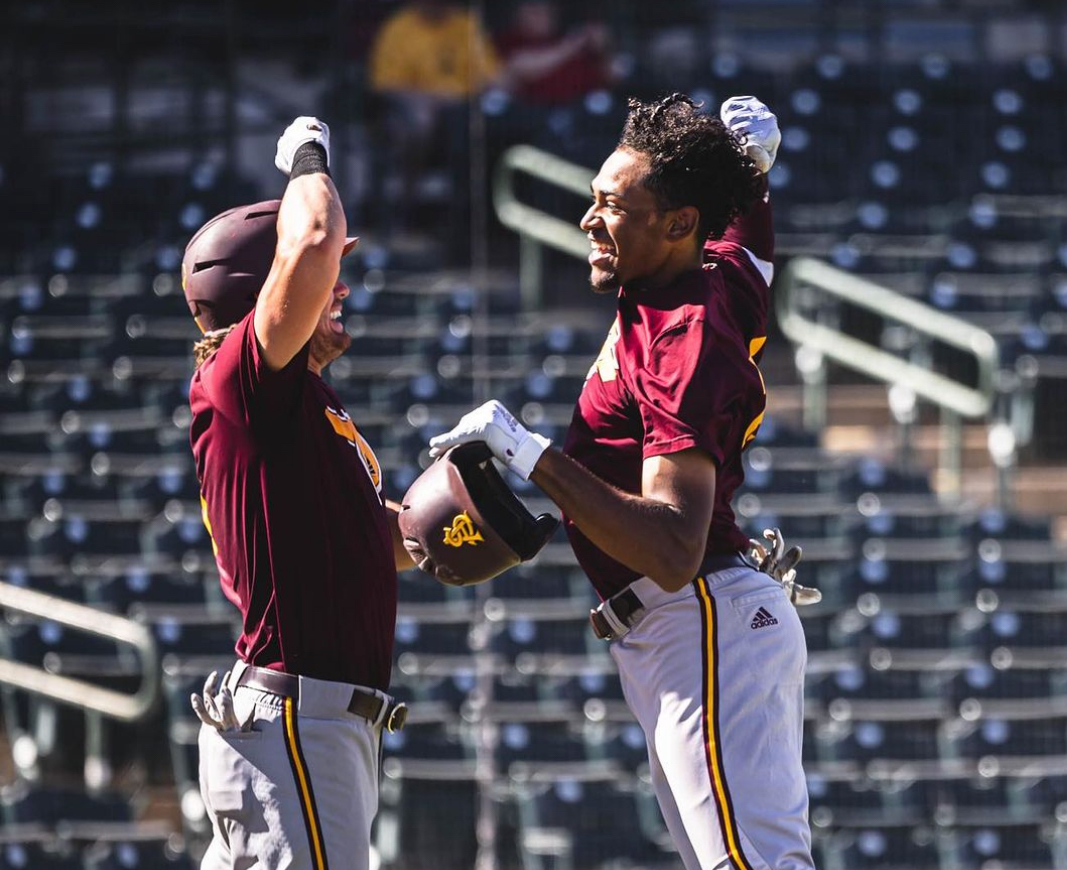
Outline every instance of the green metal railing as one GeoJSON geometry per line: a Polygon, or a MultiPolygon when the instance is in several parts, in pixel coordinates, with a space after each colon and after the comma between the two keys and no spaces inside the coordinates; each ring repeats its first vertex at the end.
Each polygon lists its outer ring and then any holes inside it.
{"type": "Polygon", "coordinates": [[[962,485],[962,419],[989,420],[993,414],[1000,363],[998,348],[992,335],[969,322],[944,313],[877,284],[810,257],[798,257],[791,260],[777,280],[775,296],[778,321],[785,335],[798,347],[798,366],[805,385],[804,417],[807,428],[818,429],[825,423],[827,398],[826,360],[911,394],[910,400],[921,399],[940,407],[943,433],[941,456],[942,485],[946,491],[957,495],[962,485]],[[903,327],[914,341],[910,359],[886,350],[880,346],[845,333],[833,320],[842,304],[860,309],[903,327]],[[940,342],[974,359],[977,374],[974,386],[932,370],[929,358],[932,347],[940,342]]]}
{"type": "Polygon", "coordinates": [[[49,672],[43,668],[7,659],[0,659],[0,681],[46,698],[119,720],[131,722],[144,718],[152,709],[159,695],[160,671],[157,645],[149,628],[137,622],[54,596],[0,581],[0,610],[42,618],[66,627],[92,634],[132,647],[139,656],[141,665],[141,684],[133,694],[126,694],[81,680],[49,672]]]}
{"type": "Polygon", "coordinates": [[[540,307],[542,296],[543,272],[543,248],[548,247],[580,259],[588,258],[590,247],[587,235],[577,226],[577,217],[569,221],[551,215],[533,206],[520,202],[515,192],[515,176],[525,174],[574,194],[588,198],[595,171],[568,161],[528,145],[518,145],[507,150],[501,157],[494,171],[492,193],[496,214],[500,222],[520,235],[520,283],[523,305],[529,311],[540,307]]]}

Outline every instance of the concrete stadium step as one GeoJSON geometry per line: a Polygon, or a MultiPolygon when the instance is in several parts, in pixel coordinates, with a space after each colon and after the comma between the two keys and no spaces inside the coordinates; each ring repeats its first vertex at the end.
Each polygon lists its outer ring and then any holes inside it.
{"type": "MultiPolygon", "coordinates": [[[[830,451],[874,456],[887,461],[894,459],[899,455],[900,430],[895,423],[882,426],[860,425],[830,425],[823,430],[821,441],[823,446],[830,451]]],[[[940,426],[933,424],[923,424],[914,428],[912,432],[912,453],[915,464],[924,468],[934,468],[938,463],[944,436],[940,426]]],[[[963,426],[963,469],[987,468],[991,462],[987,446],[987,428],[981,424],[963,426]]]]}
{"type": "MultiPolygon", "coordinates": [[[[1067,542],[1067,468],[1056,466],[1030,466],[1016,470],[1013,481],[1014,503],[1015,509],[1024,514],[1055,516],[1054,531],[1059,540],[1067,542]]],[[[971,469],[964,473],[963,490],[965,496],[980,504],[992,503],[995,497],[997,480],[995,468],[990,467],[983,469],[971,469]]]]}
{"type": "MultiPolygon", "coordinates": [[[[828,390],[827,421],[829,425],[862,425],[882,427],[895,427],[889,412],[885,387],[880,385],[848,385],[831,385],[828,390]]],[[[802,418],[803,400],[803,388],[798,385],[776,387],[772,384],[768,391],[768,411],[783,420],[799,425],[802,418]]]]}

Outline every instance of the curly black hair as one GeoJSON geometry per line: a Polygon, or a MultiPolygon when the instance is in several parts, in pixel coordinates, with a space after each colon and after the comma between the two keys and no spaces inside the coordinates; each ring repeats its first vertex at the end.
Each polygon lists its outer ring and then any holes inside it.
{"type": "Polygon", "coordinates": [[[669,210],[691,205],[698,208],[700,240],[720,237],[737,216],[745,213],[762,194],[764,183],[753,162],[744,152],[741,140],[718,119],[699,111],[701,107],[684,94],[675,93],[651,104],[632,98],[628,102],[629,112],[617,146],[647,155],[651,166],[643,182],[654,193],[662,208],[669,210]]]}

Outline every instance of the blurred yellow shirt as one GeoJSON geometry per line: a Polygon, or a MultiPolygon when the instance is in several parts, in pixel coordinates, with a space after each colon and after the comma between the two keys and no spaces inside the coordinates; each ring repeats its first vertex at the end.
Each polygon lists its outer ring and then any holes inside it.
{"type": "Polygon", "coordinates": [[[492,45],[475,16],[463,9],[450,10],[439,22],[428,20],[414,10],[402,9],[384,24],[373,45],[370,66],[370,85],[376,91],[391,90],[412,91],[446,97],[462,98],[480,90],[498,73],[499,61],[492,45]]]}

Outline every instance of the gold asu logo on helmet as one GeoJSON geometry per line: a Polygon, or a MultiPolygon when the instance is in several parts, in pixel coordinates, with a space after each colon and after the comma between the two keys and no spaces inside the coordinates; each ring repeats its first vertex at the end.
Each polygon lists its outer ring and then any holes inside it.
{"type": "Polygon", "coordinates": [[[460,515],[455,516],[450,527],[445,527],[443,541],[446,545],[458,548],[465,544],[475,545],[479,542],[484,542],[483,536],[475,527],[467,512],[463,511],[460,515]]]}

